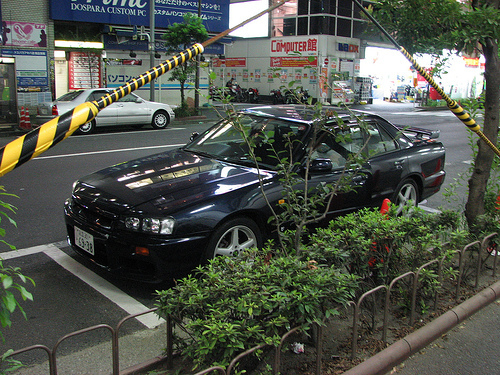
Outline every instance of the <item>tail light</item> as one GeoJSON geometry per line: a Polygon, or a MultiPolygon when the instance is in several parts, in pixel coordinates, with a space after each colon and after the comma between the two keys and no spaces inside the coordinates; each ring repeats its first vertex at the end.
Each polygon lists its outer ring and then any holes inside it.
{"type": "Polygon", "coordinates": [[[58,116],[58,110],[57,105],[53,105],[52,108],[52,115],[58,116]]]}

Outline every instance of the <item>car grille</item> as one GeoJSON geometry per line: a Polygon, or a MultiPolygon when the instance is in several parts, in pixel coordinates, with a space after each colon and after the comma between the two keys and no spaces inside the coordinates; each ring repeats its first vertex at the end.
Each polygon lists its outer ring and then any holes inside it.
{"type": "Polygon", "coordinates": [[[97,209],[96,211],[90,209],[83,205],[78,203],[73,200],[71,203],[71,210],[75,218],[79,221],[86,223],[90,226],[100,228],[107,232],[111,230],[114,219],[116,219],[116,216],[108,212],[101,210],[97,209]]]}

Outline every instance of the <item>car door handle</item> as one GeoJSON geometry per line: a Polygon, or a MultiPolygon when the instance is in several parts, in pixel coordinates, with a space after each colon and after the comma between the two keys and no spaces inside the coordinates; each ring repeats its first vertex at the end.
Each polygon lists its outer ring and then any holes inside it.
{"type": "Polygon", "coordinates": [[[405,163],[405,159],[400,159],[402,160],[395,161],[394,164],[397,169],[399,169],[403,168],[403,164],[405,163]]]}
{"type": "Polygon", "coordinates": [[[367,179],[367,175],[365,174],[361,174],[363,175],[357,175],[352,178],[352,182],[357,185],[361,185],[365,183],[367,179]]]}

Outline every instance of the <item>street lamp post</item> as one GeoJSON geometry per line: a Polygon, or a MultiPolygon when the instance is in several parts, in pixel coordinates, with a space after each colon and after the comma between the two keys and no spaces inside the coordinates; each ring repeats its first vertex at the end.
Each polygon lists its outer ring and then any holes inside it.
{"type": "MultiPolygon", "coordinates": [[[[154,69],[155,65],[155,0],[150,0],[150,36],[149,41],[150,63],[150,67],[154,69]]],[[[150,83],[150,101],[155,101],[155,80],[153,79],[150,83]]]]}
{"type": "MultiPolygon", "coordinates": [[[[198,54],[195,59],[196,68],[195,73],[195,93],[194,104],[196,112],[200,111],[199,110],[200,99],[199,96],[199,86],[200,76],[199,67],[200,57],[198,54]]],[[[198,17],[201,17],[201,0],[198,0],[198,17]]]]}

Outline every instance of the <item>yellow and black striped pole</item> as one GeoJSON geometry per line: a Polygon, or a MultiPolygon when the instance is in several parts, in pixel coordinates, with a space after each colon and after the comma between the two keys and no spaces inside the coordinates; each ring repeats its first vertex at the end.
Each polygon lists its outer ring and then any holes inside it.
{"type": "Polygon", "coordinates": [[[98,112],[107,106],[123,97],[161,75],[192,58],[198,54],[203,52],[204,48],[201,44],[196,44],[188,49],[176,55],[170,59],[160,64],[143,74],[133,79],[96,101],[83,103],[66,113],[49,121],[38,128],[15,140],[0,149],[0,176],[2,176],[10,171],[44,152],[59,142],[67,138],[82,125],[91,121],[97,116],[98,112]]]}
{"type": "Polygon", "coordinates": [[[451,99],[433,79],[416,61],[406,50],[405,48],[399,45],[396,41],[373,17],[359,2],[358,0],[353,0],[355,3],[363,12],[381,31],[407,59],[412,65],[440,95],[447,104],[448,108],[454,113],[456,117],[464,123],[470,130],[474,132],[494,151],[496,155],[500,157],[500,150],[485,136],[480,127],[475,121],[455,100],[451,99]]]}
{"type": "Polygon", "coordinates": [[[51,120],[37,128],[11,142],[0,149],[0,177],[39,155],[71,135],[81,126],[93,120],[102,109],[139,88],[147,84],[156,78],[202,53],[205,47],[213,43],[239,28],[284,4],[287,0],[282,0],[267,9],[202,43],[198,43],[194,45],[128,82],[102,97],[98,101],[87,102],[77,106],[73,110],[51,120]]]}

